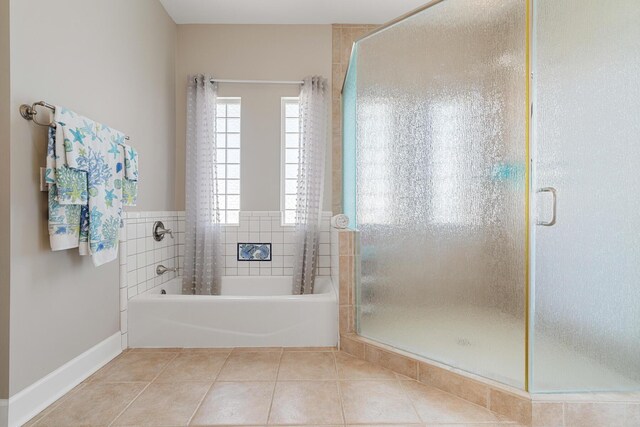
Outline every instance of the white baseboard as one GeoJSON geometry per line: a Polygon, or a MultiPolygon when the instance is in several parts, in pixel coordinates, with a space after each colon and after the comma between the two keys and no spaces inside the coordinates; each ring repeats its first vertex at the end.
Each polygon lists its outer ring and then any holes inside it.
{"type": "Polygon", "coordinates": [[[8,400],[6,399],[0,399],[0,427],[7,427],[8,425],[8,400]]]}
{"type": "Polygon", "coordinates": [[[101,342],[8,399],[8,427],[19,427],[25,423],[99,369],[122,352],[120,331],[101,342]]]}

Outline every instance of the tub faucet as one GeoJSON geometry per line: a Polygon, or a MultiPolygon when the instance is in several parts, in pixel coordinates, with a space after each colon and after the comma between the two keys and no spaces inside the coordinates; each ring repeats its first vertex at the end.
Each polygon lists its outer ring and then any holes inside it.
{"type": "Polygon", "coordinates": [[[166,229],[162,221],[155,221],[153,225],[153,233],[152,233],[154,240],[159,241],[163,240],[166,234],[168,234],[173,240],[173,233],[171,229],[166,229]]]}
{"type": "Polygon", "coordinates": [[[158,275],[162,275],[166,273],[167,272],[176,272],[178,271],[178,267],[169,268],[164,266],[164,265],[161,264],[157,266],[156,270],[156,274],[158,275]]]}

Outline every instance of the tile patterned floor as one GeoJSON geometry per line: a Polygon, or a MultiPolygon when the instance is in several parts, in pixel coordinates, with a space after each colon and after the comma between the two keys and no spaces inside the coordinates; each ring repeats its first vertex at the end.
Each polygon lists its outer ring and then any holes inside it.
{"type": "Polygon", "coordinates": [[[104,426],[185,426],[249,425],[256,426],[283,425],[358,425],[463,426],[514,426],[518,425],[486,409],[434,388],[429,387],[333,349],[157,349],[151,350],[133,349],[125,352],[26,424],[39,427],[104,426]]]}

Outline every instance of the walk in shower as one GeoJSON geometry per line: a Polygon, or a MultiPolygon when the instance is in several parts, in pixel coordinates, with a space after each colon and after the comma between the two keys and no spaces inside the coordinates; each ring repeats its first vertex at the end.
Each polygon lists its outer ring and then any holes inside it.
{"type": "Polygon", "coordinates": [[[531,392],[640,390],[640,140],[640,3],[634,0],[609,3],[590,0],[443,0],[436,1],[355,43],[343,90],[344,209],[358,232],[360,248],[356,290],[356,327],[361,336],[531,392]]]}

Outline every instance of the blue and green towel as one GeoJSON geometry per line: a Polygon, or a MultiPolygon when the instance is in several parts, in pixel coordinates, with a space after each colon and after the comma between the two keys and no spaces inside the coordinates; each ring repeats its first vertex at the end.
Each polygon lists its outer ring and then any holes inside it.
{"type": "Polygon", "coordinates": [[[56,107],[54,120],[57,126],[50,127],[45,178],[49,186],[49,232],[52,251],[79,247],[80,255],[91,255],[96,267],[118,258],[119,231],[122,225],[122,207],[135,205],[137,195],[137,154],[133,148],[126,145],[124,134],[99,123],[90,120],[62,107],[56,107]]]}
{"type": "Polygon", "coordinates": [[[135,206],[137,202],[138,188],[138,152],[132,147],[125,144],[124,146],[124,157],[125,177],[123,183],[123,198],[125,206],[135,206]]]}

